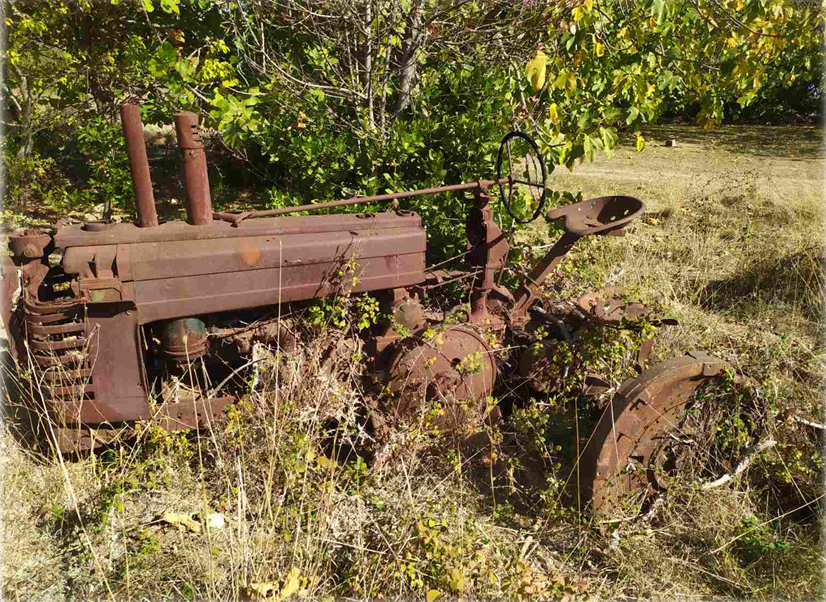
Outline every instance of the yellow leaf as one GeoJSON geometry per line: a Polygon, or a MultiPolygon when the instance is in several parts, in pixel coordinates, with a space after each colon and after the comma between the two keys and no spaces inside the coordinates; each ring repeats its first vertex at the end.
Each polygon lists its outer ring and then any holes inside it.
{"type": "Polygon", "coordinates": [[[573,17],[575,22],[578,22],[582,17],[584,12],[581,6],[577,6],[572,12],[573,17]]]}
{"type": "Polygon", "coordinates": [[[299,579],[300,575],[300,568],[293,566],[289,571],[282,588],[278,595],[278,600],[283,600],[288,598],[297,592],[300,588],[300,583],[299,579]]]}
{"type": "Polygon", "coordinates": [[[594,48],[596,56],[601,57],[604,55],[605,49],[603,44],[597,42],[596,44],[595,42],[594,48]]]}
{"type": "Polygon", "coordinates": [[[554,87],[555,87],[561,90],[564,89],[568,78],[568,70],[562,70],[558,75],[554,83],[554,87]]]}
{"type": "Polygon", "coordinates": [[[544,85],[546,76],[546,54],[541,50],[537,50],[535,57],[526,64],[526,76],[530,81],[532,88],[535,92],[541,90],[544,85]]]}
{"type": "Polygon", "coordinates": [[[261,583],[251,583],[247,588],[249,597],[253,599],[259,599],[266,598],[270,593],[275,591],[276,587],[272,582],[263,582],[261,583]]]}
{"type": "Polygon", "coordinates": [[[189,530],[196,533],[201,532],[201,527],[200,523],[193,519],[190,514],[183,513],[165,512],[161,517],[161,521],[174,526],[181,530],[189,530]]]}
{"type": "Polygon", "coordinates": [[[437,590],[428,590],[427,594],[426,595],[426,602],[432,602],[438,598],[441,594],[441,592],[437,590]]]}
{"type": "Polygon", "coordinates": [[[450,587],[455,591],[462,593],[465,589],[465,577],[463,573],[456,569],[452,569],[449,574],[450,580],[450,587]]]}
{"type": "Polygon", "coordinates": [[[557,103],[552,103],[549,108],[549,118],[553,124],[557,124],[560,120],[559,110],[557,103]]]}
{"type": "Polygon", "coordinates": [[[593,7],[593,0],[586,0],[585,2],[585,6],[587,10],[591,10],[593,7]]]}
{"type": "Polygon", "coordinates": [[[645,141],[643,137],[640,133],[636,133],[636,148],[637,152],[641,152],[644,149],[645,145],[645,141]]]}

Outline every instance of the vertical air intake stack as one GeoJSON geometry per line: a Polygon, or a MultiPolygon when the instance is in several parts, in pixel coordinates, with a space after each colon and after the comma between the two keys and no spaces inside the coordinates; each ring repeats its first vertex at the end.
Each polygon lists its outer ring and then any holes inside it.
{"type": "Polygon", "coordinates": [[[198,125],[198,115],[190,112],[182,112],[174,115],[178,144],[181,151],[183,163],[183,174],[186,202],[186,207],[189,223],[195,225],[211,225],[213,220],[213,214],[206,162],[204,149],[198,125]]]}
{"type": "Polygon", "coordinates": [[[126,141],[132,179],[136,202],[138,226],[142,228],[158,226],[158,220],[151,181],[139,107],[132,104],[122,104],[120,108],[124,134],[126,141]]]}

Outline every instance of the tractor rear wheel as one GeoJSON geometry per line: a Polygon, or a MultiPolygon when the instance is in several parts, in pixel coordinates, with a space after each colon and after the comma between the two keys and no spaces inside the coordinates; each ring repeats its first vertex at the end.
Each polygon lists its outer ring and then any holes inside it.
{"type": "Polygon", "coordinates": [[[584,505],[590,504],[595,513],[606,513],[619,505],[634,502],[641,508],[650,494],[662,491],[667,487],[668,477],[679,467],[679,450],[681,445],[690,444],[692,437],[690,422],[686,418],[694,399],[694,394],[701,385],[723,378],[730,369],[727,362],[701,352],[690,352],[684,356],[666,361],[651,367],[640,375],[623,383],[600,418],[580,458],[580,495],[584,505]]]}

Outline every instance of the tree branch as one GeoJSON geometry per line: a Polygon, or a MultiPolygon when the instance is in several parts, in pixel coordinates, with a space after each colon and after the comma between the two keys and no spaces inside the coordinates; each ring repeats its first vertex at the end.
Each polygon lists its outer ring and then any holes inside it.
{"type": "Polygon", "coordinates": [[[765,450],[770,448],[778,443],[773,439],[769,439],[758,443],[753,446],[746,451],[744,458],[738,465],[733,472],[722,476],[714,481],[706,483],[701,486],[701,490],[708,490],[722,485],[730,481],[734,477],[745,471],[750,465],[758,454],[765,450]]]}
{"type": "Polygon", "coordinates": [[[826,430],[826,426],[822,424],[804,419],[799,417],[795,416],[794,421],[816,429],[822,431],[826,430]]]}

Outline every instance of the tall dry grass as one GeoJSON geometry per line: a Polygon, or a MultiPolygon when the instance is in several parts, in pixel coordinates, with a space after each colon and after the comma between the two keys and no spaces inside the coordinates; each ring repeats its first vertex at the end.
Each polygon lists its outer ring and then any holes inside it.
{"type": "MultiPolygon", "coordinates": [[[[728,360],[761,383],[749,398],[708,392],[701,420],[705,453],[685,456],[686,465],[655,512],[643,518],[581,514],[566,493],[566,460],[576,443],[571,416],[541,397],[516,420],[499,426],[479,425],[472,437],[437,435],[426,420],[391,423],[387,435],[378,438],[367,420],[379,398],[353,353],[322,370],[323,344],[306,336],[294,353],[281,353],[260,364],[252,390],[223,422],[197,432],[167,433],[147,423],[132,441],[69,459],[34,445],[30,427],[39,422],[38,412],[14,412],[36,397],[26,374],[7,369],[6,376],[25,385],[13,390],[0,435],[3,522],[2,593],[7,599],[236,599],[293,595],[305,598],[464,599],[793,599],[822,597],[823,554],[820,549],[822,447],[816,431],[794,420],[795,415],[822,423],[823,348],[821,336],[823,285],[820,150],[793,159],[766,153],[771,141],[749,143],[738,131],[711,136],[686,127],[660,134],[689,140],[674,149],[659,148],[655,130],[643,155],[622,148],[614,162],[602,162],[569,175],[555,173],[551,184],[594,196],[613,193],[635,194],[648,202],[647,215],[623,237],[583,241],[572,253],[564,276],[553,281],[549,293],[564,299],[587,286],[619,283],[681,323],[659,331],[655,350],[663,359],[698,347],[728,360]],[[723,486],[701,491],[696,481],[710,479],[708,454],[725,470],[727,446],[748,444],[760,437],[772,437],[778,444],[758,457],[746,474],[723,486]]],[[[763,136],[806,136],[806,130],[760,130],[763,136]]]]}

